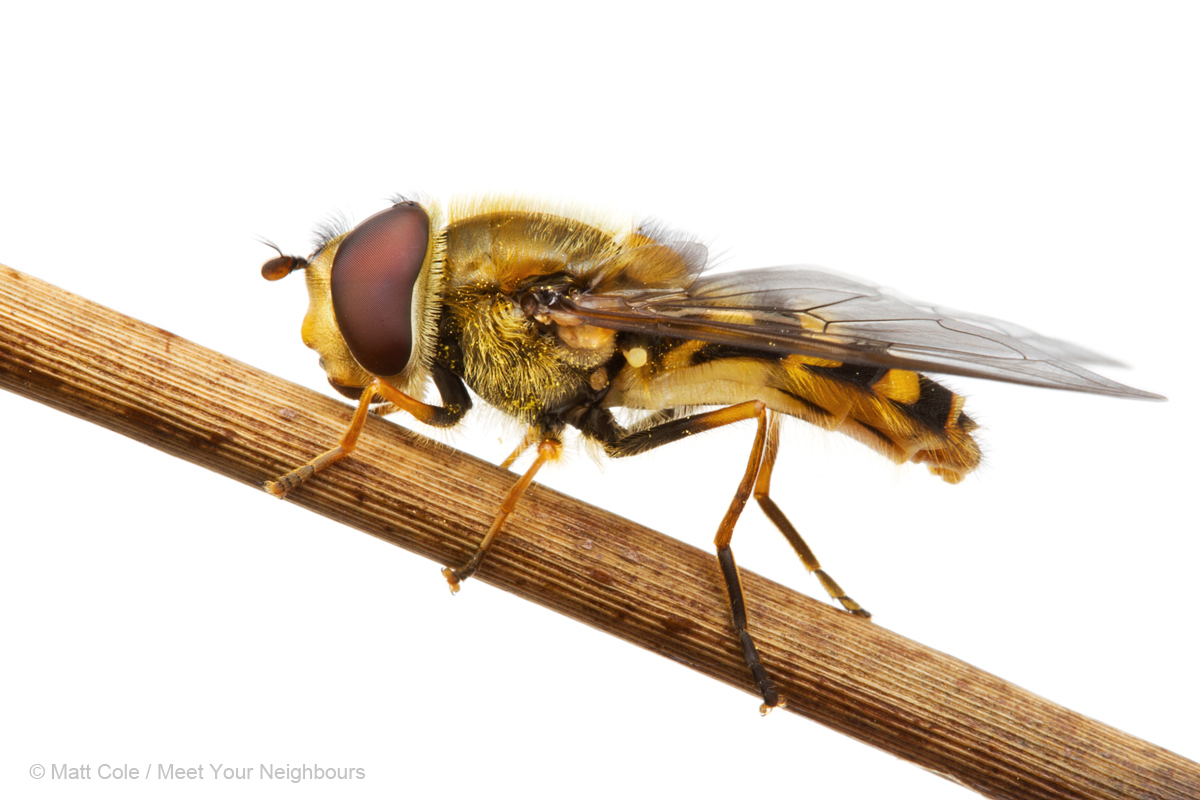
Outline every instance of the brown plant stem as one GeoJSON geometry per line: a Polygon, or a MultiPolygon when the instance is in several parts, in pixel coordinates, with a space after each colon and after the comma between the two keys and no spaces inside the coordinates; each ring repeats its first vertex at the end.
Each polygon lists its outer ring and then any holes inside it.
{"type": "MultiPolygon", "coordinates": [[[[743,570],[750,623],[766,664],[791,710],[997,798],[1194,798],[1200,796],[1200,765],[1047,701],[983,671],[743,570]]],[[[338,440],[352,411],[344,405],[0,265],[0,386],[253,486],[299,465],[338,440]]],[[[535,484],[522,499],[476,577],[753,693],[753,685],[730,625],[718,564],[712,555],[535,484]]],[[[516,477],[511,473],[427,440],[374,416],[365,427],[359,452],[293,493],[288,500],[443,564],[460,564],[470,555],[516,477]]]]}

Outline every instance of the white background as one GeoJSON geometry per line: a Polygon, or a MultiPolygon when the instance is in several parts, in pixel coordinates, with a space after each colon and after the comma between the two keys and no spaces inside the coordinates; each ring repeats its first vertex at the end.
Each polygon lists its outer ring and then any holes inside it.
{"type": "MultiPolygon", "coordinates": [[[[791,426],[774,487],[830,572],[886,626],[1194,760],[1200,757],[1195,673],[1197,392],[1194,315],[1198,260],[1197,22],[1192,4],[1007,3],[987,11],[958,4],[723,4],[686,10],[644,4],[219,3],[182,7],[117,2],[9,7],[0,59],[0,261],[284,377],[328,391],[314,356],[299,341],[304,282],[264,283],[257,269],[272,253],[256,236],[306,255],[314,226],[336,211],[361,221],[396,193],[520,192],[648,214],[703,237],[727,268],[817,262],[955,307],[999,316],[1081,342],[1137,366],[1110,375],[1172,398],[1161,405],[954,379],[984,430],[987,464],[963,485],[948,487],[918,468],[896,468],[853,442],[791,426]]],[[[2,732],[0,795],[31,797],[509,796],[705,796],[965,798],[968,791],[788,713],[759,719],[756,699],[475,582],[452,600],[436,565],[30,401],[0,393],[2,732]],[[76,783],[29,778],[32,763],[362,766],[367,779],[344,785],[76,783]]],[[[745,426],[601,470],[582,455],[544,481],[705,548],[736,482],[753,432],[745,426]]],[[[734,539],[740,565],[821,596],[766,520],[751,507],[734,539]]],[[[488,425],[470,424],[454,442],[497,461],[513,443],[488,425]]]]}

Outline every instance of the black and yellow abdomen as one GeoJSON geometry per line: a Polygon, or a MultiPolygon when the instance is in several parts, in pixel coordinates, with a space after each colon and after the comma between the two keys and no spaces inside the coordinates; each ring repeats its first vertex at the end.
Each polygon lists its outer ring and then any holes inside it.
{"type": "Polygon", "coordinates": [[[963,412],[964,398],[924,375],[913,371],[859,366],[797,355],[779,356],[724,345],[689,340],[645,339],[624,342],[628,364],[615,379],[606,404],[652,409],[738,403],[759,398],[772,409],[823,428],[847,434],[898,463],[922,463],[949,483],[958,482],[980,464],[981,452],[971,433],[978,425],[963,412]]]}

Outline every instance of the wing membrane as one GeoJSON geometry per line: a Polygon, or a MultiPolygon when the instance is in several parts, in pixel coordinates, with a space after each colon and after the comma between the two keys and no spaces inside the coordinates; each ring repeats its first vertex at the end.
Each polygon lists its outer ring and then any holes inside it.
{"type": "Polygon", "coordinates": [[[1120,384],[1081,367],[1078,362],[1118,364],[1092,351],[989,317],[968,314],[911,300],[848,276],[810,267],[779,267],[696,277],[686,289],[604,294],[579,293],[563,303],[563,309],[594,325],[619,330],[710,341],[772,352],[793,353],[855,364],[911,369],[1132,398],[1165,399],[1158,395],[1120,384]]]}

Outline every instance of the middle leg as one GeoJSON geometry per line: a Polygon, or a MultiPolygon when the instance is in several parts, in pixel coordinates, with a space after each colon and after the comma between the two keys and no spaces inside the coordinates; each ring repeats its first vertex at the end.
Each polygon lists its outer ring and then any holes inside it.
{"type": "Polygon", "coordinates": [[[559,440],[546,436],[537,444],[537,456],[534,462],[508,493],[502,502],[499,510],[483,540],[469,559],[463,566],[456,568],[443,568],[442,573],[448,582],[452,593],[458,593],[462,582],[474,574],[481,564],[503,524],[529,486],[542,466],[549,461],[556,460],[561,454],[562,445],[559,440]]]}

